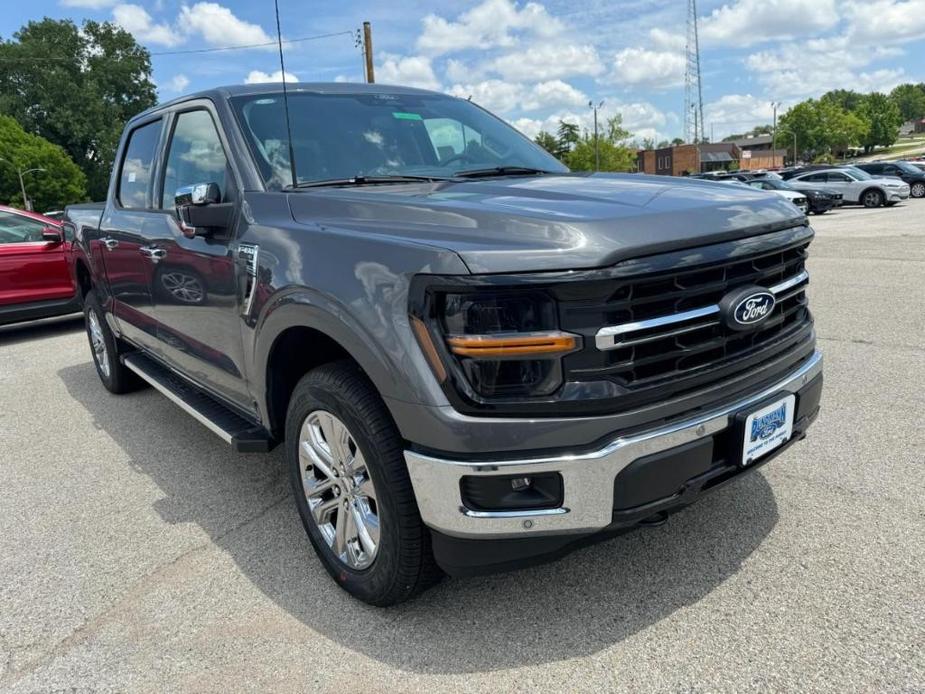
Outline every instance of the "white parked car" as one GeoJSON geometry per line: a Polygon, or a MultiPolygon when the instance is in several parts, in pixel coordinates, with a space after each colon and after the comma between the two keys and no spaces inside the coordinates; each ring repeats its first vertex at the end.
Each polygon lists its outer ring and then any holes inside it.
{"type": "Polygon", "coordinates": [[[788,180],[822,185],[842,193],[845,203],[858,203],[870,208],[886,205],[891,206],[910,197],[910,186],[899,179],[887,177],[874,177],[862,170],[849,166],[822,170],[813,170],[792,177],[788,180]]]}
{"type": "MultiPolygon", "coordinates": [[[[809,205],[808,200],[805,195],[796,191],[775,189],[773,190],[768,190],[768,192],[776,194],[789,200],[806,215],[809,211],[809,205]]],[[[724,179],[719,182],[733,184],[735,184],[746,187],[753,188],[764,189],[759,186],[754,186],[738,180],[730,179],[724,179]]]]}

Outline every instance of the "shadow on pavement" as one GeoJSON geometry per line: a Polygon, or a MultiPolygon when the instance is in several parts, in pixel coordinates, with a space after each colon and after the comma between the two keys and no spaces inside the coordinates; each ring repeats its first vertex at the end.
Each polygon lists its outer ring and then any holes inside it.
{"type": "Polygon", "coordinates": [[[57,372],[72,397],[86,407],[100,427],[129,455],[134,468],[154,481],[166,495],[154,505],[166,523],[198,523],[252,583],[282,609],[313,630],[351,650],[405,671],[436,674],[488,671],[580,657],[605,649],[702,598],[733,575],[773,528],[778,518],[774,495],[762,473],[747,475],[679,514],[662,527],[636,531],[578,551],[553,564],[496,576],[463,580],[447,580],[409,604],[387,609],[372,608],[353,600],[335,586],[313,554],[292,502],[281,447],[268,456],[236,454],[177,408],[151,390],[118,398],[104,392],[90,363],[63,369],[57,372]]]}
{"type": "Polygon", "coordinates": [[[7,325],[0,325],[0,346],[9,345],[34,340],[49,338],[77,331],[83,330],[83,314],[72,314],[71,315],[7,325]]]}

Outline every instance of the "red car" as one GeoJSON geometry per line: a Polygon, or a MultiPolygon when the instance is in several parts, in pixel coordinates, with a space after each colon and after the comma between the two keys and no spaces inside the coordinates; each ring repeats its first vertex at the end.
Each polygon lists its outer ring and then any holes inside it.
{"type": "Polygon", "coordinates": [[[0,205],[0,324],[4,324],[71,313],[80,310],[80,299],[75,287],[71,265],[70,239],[67,239],[61,223],[42,215],[0,205]]]}

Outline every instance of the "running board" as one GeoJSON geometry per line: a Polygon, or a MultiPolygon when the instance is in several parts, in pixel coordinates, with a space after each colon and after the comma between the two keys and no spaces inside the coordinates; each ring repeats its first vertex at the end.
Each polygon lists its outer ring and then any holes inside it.
{"type": "Polygon", "coordinates": [[[122,362],[132,371],[152,386],[239,452],[268,452],[273,446],[272,438],[266,430],[246,420],[212,397],[206,394],[182,377],[140,352],[132,352],[122,356],[122,362]]]}

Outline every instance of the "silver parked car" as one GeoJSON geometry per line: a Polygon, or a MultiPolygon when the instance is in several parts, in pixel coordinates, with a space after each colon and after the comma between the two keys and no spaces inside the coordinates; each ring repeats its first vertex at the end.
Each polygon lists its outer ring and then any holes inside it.
{"type": "Polygon", "coordinates": [[[791,177],[791,182],[801,182],[824,185],[841,193],[845,203],[858,203],[870,208],[886,205],[891,206],[910,197],[910,186],[898,179],[883,177],[874,177],[862,170],[851,166],[844,167],[821,170],[813,170],[791,177]]]}

